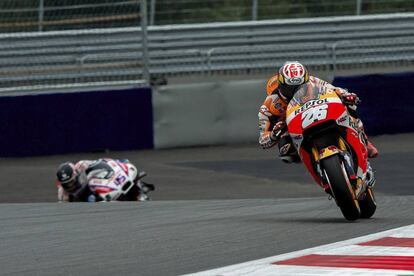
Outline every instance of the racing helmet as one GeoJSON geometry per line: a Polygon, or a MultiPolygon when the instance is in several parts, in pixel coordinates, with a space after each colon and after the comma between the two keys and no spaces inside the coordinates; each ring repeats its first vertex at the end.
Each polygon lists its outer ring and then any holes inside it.
{"type": "Polygon", "coordinates": [[[57,179],[60,183],[63,189],[68,192],[72,192],[76,191],[79,187],[80,185],[77,181],[77,176],[78,174],[73,163],[69,162],[66,162],[61,164],[58,168],[56,175],[57,175],[57,179]]]}
{"type": "Polygon", "coordinates": [[[305,66],[300,63],[296,61],[290,62],[288,61],[280,67],[278,75],[279,91],[282,97],[286,99],[286,100],[290,100],[301,85],[309,81],[309,75],[308,71],[305,66]]]}

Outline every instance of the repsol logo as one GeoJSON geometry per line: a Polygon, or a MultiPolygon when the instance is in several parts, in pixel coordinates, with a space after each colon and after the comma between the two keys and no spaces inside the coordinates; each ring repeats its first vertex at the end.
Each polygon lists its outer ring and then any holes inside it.
{"type": "Polygon", "coordinates": [[[299,109],[295,111],[295,115],[296,115],[302,112],[311,107],[316,105],[320,105],[328,102],[328,100],[326,97],[325,99],[317,100],[312,100],[307,102],[299,109]]]}

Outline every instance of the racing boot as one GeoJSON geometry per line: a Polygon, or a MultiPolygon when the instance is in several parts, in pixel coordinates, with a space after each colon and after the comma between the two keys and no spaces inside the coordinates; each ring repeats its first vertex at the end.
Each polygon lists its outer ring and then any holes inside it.
{"type": "Polygon", "coordinates": [[[367,186],[368,186],[372,188],[373,188],[376,182],[376,180],[375,176],[374,171],[371,166],[369,162],[368,165],[366,176],[366,180],[367,186]]]}
{"type": "Polygon", "coordinates": [[[377,148],[367,139],[367,143],[368,157],[371,158],[375,158],[377,157],[379,153],[377,148]]]}

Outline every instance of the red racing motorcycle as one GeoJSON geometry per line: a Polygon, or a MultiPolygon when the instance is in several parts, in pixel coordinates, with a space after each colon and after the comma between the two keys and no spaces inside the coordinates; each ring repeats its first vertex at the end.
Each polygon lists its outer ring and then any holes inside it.
{"type": "Polygon", "coordinates": [[[288,105],[286,120],[288,132],[305,166],[315,180],[336,202],[345,218],[352,221],[361,218],[369,218],[375,213],[376,203],[373,188],[375,181],[374,173],[369,163],[365,138],[357,126],[357,120],[350,116],[347,108],[333,90],[319,86],[312,82],[308,82],[300,87],[288,105]]]}

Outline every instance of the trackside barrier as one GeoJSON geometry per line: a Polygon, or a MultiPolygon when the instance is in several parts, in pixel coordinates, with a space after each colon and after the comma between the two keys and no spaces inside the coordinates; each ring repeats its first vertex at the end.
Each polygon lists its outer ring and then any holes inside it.
{"type": "Polygon", "coordinates": [[[390,134],[410,132],[414,132],[414,73],[400,73],[396,74],[378,74],[361,76],[343,77],[339,77],[335,78],[333,84],[340,87],[345,87],[350,91],[354,91],[358,94],[362,101],[358,108],[360,116],[364,123],[366,131],[369,135],[390,134]]]}
{"type": "MultiPolygon", "coordinates": [[[[111,150],[126,150],[196,146],[256,142],[258,138],[257,112],[265,97],[265,88],[266,80],[244,80],[242,81],[214,81],[207,83],[162,86],[157,88],[136,88],[116,90],[0,97],[0,134],[0,157],[10,157],[44,155],[111,150]]],[[[358,111],[369,135],[401,133],[414,131],[414,92],[414,73],[336,77],[333,84],[357,92],[362,101],[358,111]]]]}
{"type": "MultiPolygon", "coordinates": [[[[165,148],[254,142],[258,141],[258,110],[266,95],[265,88],[266,80],[246,80],[242,81],[215,82],[186,85],[173,85],[156,88],[153,92],[154,118],[154,148],[165,148]]],[[[409,132],[414,132],[414,77],[414,73],[407,73],[403,74],[388,74],[345,77],[337,77],[332,84],[358,93],[362,101],[359,107],[359,114],[364,123],[368,135],[391,134],[409,132]]]]}
{"type": "Polygon", "coordinates": [[[266,80],[249,80],[245,81],[222,81],[184,85],[172,85],[161,87],[153,90],[154,121],[154,148],[162,148],[240,143],[257,141],[258,135],[258,125],[257,116],[259,105],[264,100],[266,80]]]}
{"type": "Polygon", "coordinates": [[[133,88],[120,90],[68,93],[44,94],[40,95],[0,97],[0,116],[1,120],[0,129],[0,156],[4,157],[44,155],[111,150],[128,150],[153,148],[153,126],[151,88],[133,88]]]}

